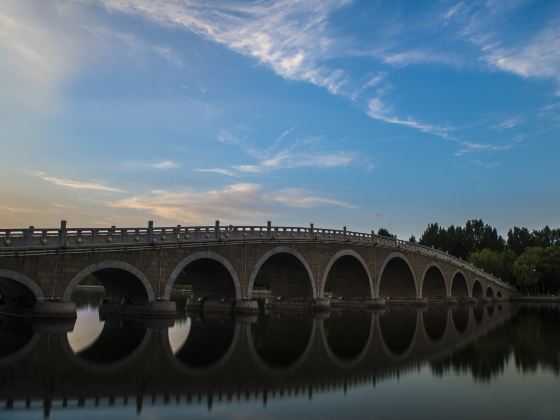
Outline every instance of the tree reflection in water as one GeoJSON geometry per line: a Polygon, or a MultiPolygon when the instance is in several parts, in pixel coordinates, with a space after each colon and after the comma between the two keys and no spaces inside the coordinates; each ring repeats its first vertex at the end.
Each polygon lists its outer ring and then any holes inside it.
{"type": "MultiPolygon", "coordinates": [[[[522,306],[510,321],[461,350],[442,360],[430,363],[435,375],[442,376],[449,371],[470,373],[476,379],[482,381],[489,381],[503,372],[508,361],[512,357],[517,368],[524,374],[534,373],[540,368],[558,375],[560,371],[560,335],[557,330],[560,323],[560,306],[542,306],[522,306]]],[[[489,315],[495,311],[487,311],[489,315]]],[[[480,308],[473,312],[479,313],[480,308]]]]}

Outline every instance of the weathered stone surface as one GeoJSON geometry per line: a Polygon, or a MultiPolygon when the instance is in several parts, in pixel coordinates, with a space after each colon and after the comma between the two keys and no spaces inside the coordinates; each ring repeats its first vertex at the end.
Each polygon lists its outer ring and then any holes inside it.
{"type": "Polygon", "coordinates": [[[270,240],[241,242],[218,242],[170,246],[123,246],[108,248],[59,249],[55,252],[44,253],[32,252],[0,256],[0,291],[27,290],[39,301],[46,299],[70,302],[72,293],[78,284],[90,275],[96,276],[113,298],[121,299],[123,303],[136,305],[159,300],[169,300],[172,287],[180,276],[185,275],[196,279],[193,284],[199,296],[209,296],[215,298],[251,299],[257,276],[265,276],[271,290],[271,296],[289,299],[305,298],[311,301],[324,298],[326,284],[330,284],[333,299],[342,296],[345,300],[370,301],[375,298],[409,299],[413,300],[425,297],[442,299],[451,298],[464,300],[473,297],[473,290],[478,283],[485,295],[476,297],[509,299],[514,289],[478,275],[476,271],[457,267],[448,261],[420,254],[411,250],[366,243],[270,240]]]}

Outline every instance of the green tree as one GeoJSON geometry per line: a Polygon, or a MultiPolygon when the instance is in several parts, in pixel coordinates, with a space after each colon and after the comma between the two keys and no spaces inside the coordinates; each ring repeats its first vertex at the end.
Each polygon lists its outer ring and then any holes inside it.
{"type": "Polygon", "coordinates": [[[548,226],[546,226],[540,230],[533,230],[532,235],[532,239],[534,246],[539,246],[545,248],[555,244],[558,240],[557,233],[548,226]]]}
{"type": "Polygon", "coordinates": [[[437,249],[444,250],[444,232],[442,228],[437,223],[429,224],[425,231],[424,231],[420,237],[419,242],[422,245],[430,247],[433,247],[437,249]]]}
{"type": "Polygon", "coordinates": [[[506,249],[500,253],[501,259],[502,271],[499,277],[503,280],[509,283],[515,285],[517,282],[513,270],[514,264],[517,258],[517,256],[512,250],[506,249]]]}
{"type": "Polygon", "coordinates": [[[484,249],[489,249],[495,251],[502,251],[505,246],[505,241],[498,233],[496,229],[485,223],[480,219],[467,220],[464,227],[451,225],[446,229],[442,228],[436,223],[430,224],[420,237],[420,244],[427,246],[432,246],[438,249],[449,252],[451,254],[464,259],[468,258],[472,252],[484,249]]]}
{"type": "Polygon", "coordinates": [[[377,235],[385,237],[394,238],[396,238],[396,235],[391,234],[388,229],[384,228],[379,228],[377,235]]]}
{"type": "Polygon", "coordinates": [[[513,265],[517,257],[511,250],[507,250],[500,252],[485,248],[485,249],[473,252],[469,257],[469,261],[474,265],[485,270],[485,271],[494,275],[511,284],[515,284],[515,278],[513,274],[513,265]]]}
{"type": "Polygon", "coordinates": [[[469,260],[472,264],[479,268],[483,269],[487,272],[496,276],[500,276],[502,269],[502,264],[500,256],[500,253],[487,248],[482,250],[471,253],[469,260]]]}
{"type": "Polygon", "coordinates": [[[533,292],[538,290],[539,283],[542,277],[542,272],[541,272],[544,253],[543,248],[539,247],[529,247],[516,260],[513,266],[513,272],[516,279],[518,287],[523,290],[533,292]]]}
{"type": "Polygon", "coordinates": [[[542,274],[540,284],[540,288],[542,292],[551,293],[557,293],[560,289],[560,245],[553,245],[544,249],[540,267],[539,270],[542,274]]]}
{"type": "Polygon", "coordinates": [[[534,239],[528,229],[524,227],[520,228],[516,226],[508,231],[507,247],[513,251],[518,255],[520,255],[528,248],[534,246],[534,239]]]}
{"type": "Polygon", "coordinates": [[[408,241],[408,242],[412,243],[416,243],[417,241],[415,236],[413,235],[411,235],[408,241]]]}

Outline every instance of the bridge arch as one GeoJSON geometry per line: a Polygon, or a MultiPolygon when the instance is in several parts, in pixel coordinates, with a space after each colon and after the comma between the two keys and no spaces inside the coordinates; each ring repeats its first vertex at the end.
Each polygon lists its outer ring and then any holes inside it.
{"type": "Polygon", "coordinates": [[[478,299],[482,299],[483,297],[483,290],[480,282],[478,279],[474,281],[472,289],[472,297],[478,299]]]}
{"type": "Polygon", "coordinates": [[[488,286],[486,290],[486,294],[485,297],[490,299],[494,297],[494,291],[492,287],[490,286],[488,286]]]}
{"type": "Polygon", "coordinates": [[[333,314],[322,321],[320,330],[322,344],[329,358],[336,366],[348,368],[358,365],[364,358],[370,349],[372,340],[374,339],[374,316],[372,312],[343,311],[342,312],[333,314]]]}
{"type": "Polygon", "coordinates": [[[36,346],[40,339],[40,335],[34,331],[31,322],[23,318],[2,318],[0,321],[0,343],[3,343],[0,347],[0,368],[8,367],[19,361],[24,360],[36,346]]]}
{"type": "MultiPolygon", "coordinates": [[[[343,285],[333,285],[335,293],[340,294],[337,290],[342,287],[349,286],[352,290],[351,295],[360,296],[365,296],[369,291],[369,297],[374,297],[374,287],[371,275],[366,263],[360,254],[353,250],[345,249],[336,253],[330,260],[325,268],[321,282],[319,296],[323,297],[330,274],[339,275],[342,279],[343,285]]],[[[331,280],[336,282],[336,279],[331,280]]]]}
{"type": "Polygon", "coordinates": [[[469,297],[469,291],[466,274],[461,270],[456,270],[452,276],[451,287],[451,297],[456,298],[460,298],[465,299],[469,297]]]}
{"type": "Polygon", "coordinates": [[[421,297],[441,298],[445,298],[449,296],[447,285],[443,271],[439,264],[432,262],[425,269],[422,275],[421,288],[421,297]]]}
{"type": "Polygon", "coordinates": [[[168,331],[162,331],[162,341],[165,353],[171,362],[180,372],[191,375],[206,375],[219,370],[228,364],[239,345],[242,332],[240,323],[231,318],[191,318],[190,328],[185,340],[176,351],[172,350],[168,331]]]}
{"type": "Polygon", "coordinates": [[[102,283],[106,290],[114,288],[117,294],[126,294],[129,290],[133,290],[137,297],[145,299],[149,302],[153,301],[155,298],[153,289],[149,281],[143,273],[131,264],[125,262],[112,260],[108,260],[89,265],[74,276],[66,288],[63,295],[63,302],[70,302],[72,294],[81,281],[90,275],[94,275],[98,273],[98,280],[102,283]],[[126,274],[126,284],[119,284],[103,278],[116,274],[126,274]]]}
{"type": "Polygon", "coordinates": [[[473,314],[474,320],[476,323],[476,325],[480,325],[482,323],[484,316],[484,310],[483,306],[479,305],[477,305],[473,307],[473,314]]]}
{"type": "Polygon", "coordinates": [[[5,269],[0,269],[0,299],[6,303],[8,299],[20,301],[25,306],[32,306],[38,300],[44,300],[44,295],[42,289],[32,280],[28,277],[18,272],[5,269]]]}
{"type": "Polygon", "coordinates": [[[470,319],[470,306],[466,305],[460,305],[455,307],[451,309],[452,321],[453,325],[457,334],[460,335],[464,334],[467,330],[469,325],[470,319]]]}
{"type": "Polygon", "coordinates": [[[267,315],[258,319],[257,324],[251,324],[249,332],[246,337],[249,353],[256,366],[263,372],[280,376],[289,374],[298,370],[310,356],[318,331],[317,320],[312,318],[299,316],[295,314],[289,314],[281,317],[267,315]],[[259,340],[256,338],[260,334],[259,340]]]}
{"type": "Polygon", "coordinates": [[[381,346],[385,355],[394,360],[401,360],[406,358],[411,352],[417,340],[420,320],[419,319],[419,312],[417,308],[409,307],[396,311],[390,310],[378,316],[378,328],[381,346]]]}
{"type": "Polygon", "coordinates": [[[437,344],[443,341],[448,329],[448,324],[449,310],[447,306],[437,305],[439,306],[431,306],[424,308],[421,312],[421,319],[423,326],[424,333],[428,340],[433,344],[437,344]]]}
{"type": "Polygon", "coordinates": [[[418,294],[417,281],[412,266],[404,254],[395,251],[386,257],[382,265],[378,276],[376,296],[400,297],[409,298],[417,298],[418,294]]]}
{"type": "Polygon", "coordinates": [[[152,336],[152,328],[145,324],[127,320],[123,320],[117,317],[106,319],[101,332],[86,348],[78,350],[74,349],[67,334],[59,337],[60,343],[64,352],[73,363],[84,368],[98,370],[106,372],[116,371],[130,364],[140,356],[148,346],[152,336]]]}
{"type": "Polygon", "coordinates": [[[502,295],[501,291],[498,291],[496,295],[497,298],[501,300],[503,298],[502,295]]]}
{"type": "Polygon", "coordinates": [[[253,290],[256,279],[262,269],[271,269],[273,268],[277,270],[276,276],[270,279],[271,294],[275,294],[274,285],[281,285],[277,294],[292,297],[299,297],[307,295],[316,299],[317,295],[313,273],[306,259],[297,250],[284,246],[280,246],[269,250],[260,258],[253,269],[247,289],[247,297],[252,297],[253,290]],[[282,287],[281,283],[287,283],[287,287],[282,287]]]}
{"type": "MultiPolygon", "coordinates": [[[[239,278],[236,271],[230,262],[226,258],[214,251],[200,251],[191,254],[182,259],[172,272],[167,281],[163,296],[164,300],[169,300],[173,286],[181,274],[190,264],[207,260],[209,260],[218,264],[212,268],[221,275],[223,275],[225,270],[233,283],[234,288],[232,297],[241,298],[241,290],[239,278]]],[[[227,289],[227,282],[229,280],[225,280],[226,284],[221,286],[227,289]]],[[[204,269],[204,267],[199,268],[204,269]]]]}

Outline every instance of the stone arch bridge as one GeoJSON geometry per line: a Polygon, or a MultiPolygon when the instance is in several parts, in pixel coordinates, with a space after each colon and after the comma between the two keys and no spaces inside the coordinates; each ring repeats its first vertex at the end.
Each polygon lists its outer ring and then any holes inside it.
{"type": "Polygon", "coordinates": [[[365,233],[310,227],[276,227],[269,222],[266,226],[221,226],[218,221],[214,226],[188,227],[154,227],[152,221],[145,228],[67,228],[64,220],[58,229],[0,229],[0,296],[4,310],[28,310],[39,316],[76,315],[71,294],[87,276],[94,276],[104,286],[106,294],[105,303],[108,308],[146,314],[162,314],[176,312],[170,297],[175,281],[188,281],[195,297],[190,304],[240,312],[256,310],[256,296],[265,296],[269,305],[284,308],[328,309],[331,305],[368,307],[388,303],[425,303],[508,299],[514,291],[513,287],[465,262],[440,251],[404,241],[365,233]]]}

